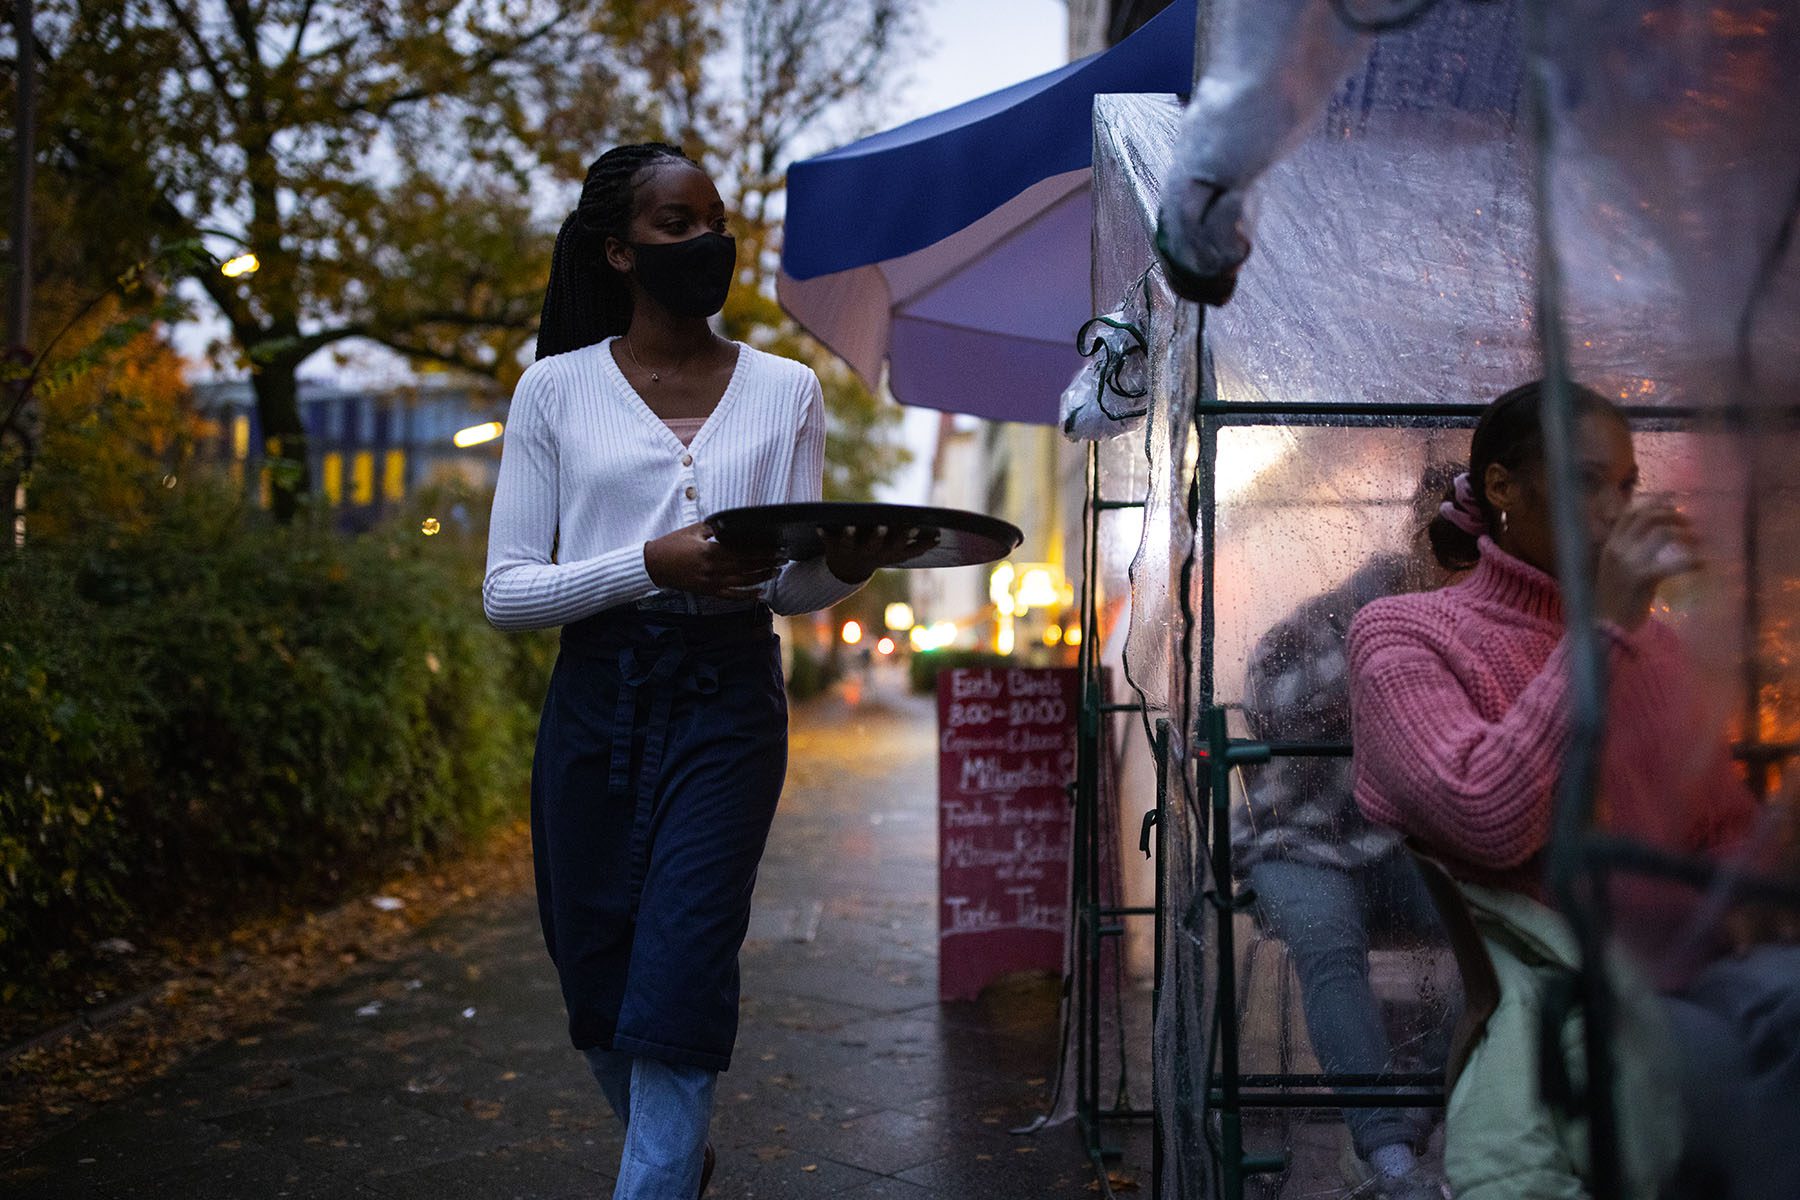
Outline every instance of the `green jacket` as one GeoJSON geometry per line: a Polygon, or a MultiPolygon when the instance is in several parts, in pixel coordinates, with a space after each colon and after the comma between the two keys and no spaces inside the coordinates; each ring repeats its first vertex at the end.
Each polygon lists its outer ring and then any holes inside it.
{"type": "MultiPolygon", "coordinates": [[[[1448,1098],[1444,1167],[1457,1200],[1586,1200],[1589,1161],[1586,1119],[1568,1117],[1542,1102],[1539,1085],[1540,1019],[1548,997],[1567,983],[1579,960],[1577,939],[1564,917],[1520,894],[1459,882],[1499,976],[1500,1000],[1448,1098]]],[[[1654,1200],[1673,1171],[1682,1144],[1674,1045],[1654,991],[1640,975],[1615,954],[1609,964],[1618,1017],[1614,1053],[1621,1161],[1627,1200],[1654,1200]]],[[[1586,1086],[1582,1019],[1576,1006],[1560,1027],[1561,1054],[1575,1092],[1586,1086]]]]}

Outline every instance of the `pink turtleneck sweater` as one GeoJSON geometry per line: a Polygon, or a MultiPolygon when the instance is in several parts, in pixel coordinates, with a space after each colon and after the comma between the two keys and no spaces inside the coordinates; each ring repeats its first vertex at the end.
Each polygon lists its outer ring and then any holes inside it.
{"type": "MultiPolygon", "coordinates": [[[[1543,898],[1541,854],[1548,842],[1559,768],[1569,740],[1569,646],[1555,580],[1482,539],[1480,563],[1466,578],[1440,591],[1377,599],[1360,612],[1349,633],[1356,801],[1367,816],[1417,839],[1462,877],[1543,898]]],[[[1601,772],[1600,821],[1607,829],[1671,851],[1719,853],[1745,835],[1755,816],[1754,802],[1735,771],[1722,737],[1709,739],[1691,666],[1671,629],[1649,620],[1633,633],[1603,623],[1609,649],[1609,709],[1601,772]]],[[[1615,891],[1621,937],[1654,961],[1660,939],[1675,939],[1693,894],[1636,881],[1615,891]]]]}

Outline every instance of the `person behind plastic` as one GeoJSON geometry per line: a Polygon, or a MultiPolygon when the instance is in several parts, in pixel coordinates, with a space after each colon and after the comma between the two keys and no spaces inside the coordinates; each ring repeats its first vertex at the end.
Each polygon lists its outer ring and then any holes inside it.
{"type": "MultiPolygon", "coordinates": [[[[1295,756],[1243,768],[1245,802],[1233,809],[1233,862],[1253,892],[1258,923],[1288,946],[1299,979],[1308,1038],[1322,1068],[1329,1073],[1377,1074],[1395,1069],[1394,1052],[1369,976],[1371,935],[1442,940],[1432,903],[1396,832],[1365,819],[1354,803],[1350,759],[1295,756]]],[[[1407,551],[1377,554],[1334,589],[1301,604],[1258,639],[1247,669],[1244,708],[1250,734],[1262,741],[1342,742],[1350,736],[1349,685],[1345,641],[1351,621],[1364,605],[1380,597],[1441,586],[1449,576],[1432,555],[1426,527],[1438,513],[1439,497],[1461,466],[1440,463],[1424,473],[1409,506],[1407,551]]],[[[1426,1109],[1345,1108],[1342,1112],[1353,1146],[1384,1200],[1438,1200],[1439,1193],[1417,1160],[1432,1127],[1426,1109]]],[[[1421,1032],[1421,1059],[1441,1067],[1445,1020],[1421,1032]]]]}
{"type": "MultiPolygon", "coordinates": [[[[1551,830],[1557,781],[1570,738],[1570,639],[1564,626],[1544,458],[1542,383],[1534,381],[1498,397],[1472,435],[1469,474],[1457,480],[1430,532],[1440,562],[1471,573],[1439,592],[1375,601],[1358,614],[1349,639],[1357,803],[1370,818],[1404,832],[1441,860],[1471,897],[1487,891],[1514,920],[1483,926],[1490,951],[1536,969],[1570,940],[1546,895],[1543,858],[1551,830]]],[[[1596,808],[1603,828],[1664,850],[1741,863],[1760,817],[1720,735],[1709,734],[1696,675],[1673,631],[1650,615],[1659,584],[1701,568],[1698,537],[1672,505],[1637,500],[1638,468],[1627,420],[1604,396],[1578,387],[1575,452],[1592,549],[1590,568],[1611,689],[1596,808]]],[[[1619,876],[1611,893],[1615,932],[1627,952],[1622,1014],[1641,1000],[1660,1020],[1628,1026],[1640,1043],[1621,1042],[1622,1070],[1667,1048],[1641,1044],[1661,1024],[1681,1051],[1670,1075],[1681,1097],[1622,1094],[1627,1126],[1658,1106],[1683,1110],[1686,1139],[1679,1195],[1739,1200],[1790,1200],[1800,1193],[1800,947],[1766,946],[1734,958],[1722,929],[1691,935],[1698,899],[1675,885],[1619,876]]],[[[1542,1046],[1522,1045],[1465,1072],[1453,1094],[1447,1130],[1450,1183],[1465,1200],[1586,1196],[1584,1139],[1560,1127],[1537,1100],[1542,1046]],[[1484,1158],[1456,1153],[1462,1135],[1497,1148],[1484,1158]],[[1532,1128],[1493,1129],[1501,1113],[1532,1128]],[[1493,1104],[1461,1103],[1484,1092],[1493,1104]]],[[[1557,1027],[1567,1049],[1583,1035],[1567,1022],[1557,1027]]],[[[1659,1146],[1624,1147],[1627,1153],[1655,1158],[1659,1146]]],[[[1540,1024],[1511,1025],[1540,1042],[1540,1024]]]]}

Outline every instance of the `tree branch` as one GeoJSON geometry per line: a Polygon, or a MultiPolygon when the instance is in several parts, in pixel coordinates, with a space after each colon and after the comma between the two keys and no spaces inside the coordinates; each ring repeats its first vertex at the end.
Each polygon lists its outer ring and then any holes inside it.
{"type": "Polygon", "coordinates": [[[446,325],[478,329],[500,329],[527,332],[535,328],[535,315],[514,317],[496,316],[483,316],[467,312],[448,310],[428,310],[404,315],[402,319],[384,322],[384,326],[397,330],[417,328],[428,325],[446,325]]]}
{"type": "Polygon", "coordinates": [[[287,53],[282,62],[282,70],[291,69],[297,62],[305,34],[309,26],[314,7],[315,0],[304,0],[303,6],[296,22],[293,40],[287,53]]]}
{"type": "Polygon", "coordinates": [[[435,363],[466,371],[479,376],[492,377],[496,374],[499,363],[482,363],[457,354],[410,342],[391,334],[372,333],[367,336],[378,343],[407,357],[435,363]]]}
{"type": "Polygon", "coordinates": [[[284,354],[291,353],[296,364],[323,348],[336,342],[352,337],[365,336],[368,332],[367,326],[361,323],[350,323],[299,336],[283,347],[284,354]]]}
{"type": "Polygon", "coordinates": [[[253,77],[261,77],[263,64],[261,59],[257,17],[246,0],[223,0],[246,56],[246,74],[253,77]]]}
{"type": "MultiPolygon", "coordinates": [[[[260,338],[265,332],[236,292],[216,270],[202,270],[192,274],[226,319],[240,345],[248,346],[260,338]]],[[[159,193],[153,200],[152,207],[154,214],[176,227],[185,235],[197,239],[199,235],[193,224],[167,196],[159,193]]]]}
{"type": "Polygon", "coordinates": [[[228,79],[190,13],[185,10],[177,0],[162,0],[163,6],[190,44],[197,56],[203,69],[211,81],[221,104],[227,104],[231,98],[228,79]]]}
{"type": "Polygon", "coordinates": [[[377,101],[368,100],[340,101],[338,109],[348,115],[365,114],[382,118],[404,105],[416,103],[459,91],[466,82],[508,61],[516,54],[541,40],[561,25],[567,16],[567,10],[559,8],[554,16],[518,37],[467,60],[466,67],[453,77],[429,81],[377,101]]]}

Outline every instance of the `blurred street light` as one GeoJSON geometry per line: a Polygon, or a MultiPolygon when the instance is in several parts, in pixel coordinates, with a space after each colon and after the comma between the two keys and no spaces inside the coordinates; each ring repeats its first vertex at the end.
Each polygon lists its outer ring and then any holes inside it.
{"type": "Polygon", "coordinates": [[[453,435],[453,444],[459,448],[466,448],[486,443],[499,438],[503,432],[503,425],[496,420],[464,428],[453,435]]]}
{"type": "Polygon", "coordinates": [[[928,626],[915,624],[909,632],[909,640],[914,650],[924,652],[940,649],[953,645],[960,632],[954,622],[940,621],[928,626]]]}
{"type": "Polygon", "coordinates": [[[224,262],[220,268],[221,274],[228,278],[237,278],[255,273],[260,267],[259,259],[255,254],[247,252],[236,256],[224,262]]]}
{"type": "Polygon", "coordinates": [[[896,647],[894,640],[890,637],[884,636],[879,641],[876,647],[879,653],[885,656],[893,653],[896,647]]]}
{"type": "Polygon", "coordinates": [[[887,605],[884,611],[884,624],[889,631],[902,631],[912,628],[915,620],[913,611],[910,605],[904,602],[895,602],[887,605]]]}
{"type": "Polygon", "coordinates": [[[1003,615],[1009,615],[1012,610],[1012,589],[1016,571],[1010,563],[1002,562],[991,571],[989,583],[989,597],[1003,615]]]}
{"type": "Polygon", "coordinates": [[[1018,609],[1033,608],[1047,608],[1056,606],[1059,600],[1059,591],[1050,570],[1044,567],[1033,567],[1026,570],[1020,579],[1016,600],[1018,609]]]}
{"type": "Polygon", "coordinates": [[[852,620],[844,622],[841,632],[843,642],[850,645],[856,645],[862,640],[863,630],[859,622],[852,620]]]}

